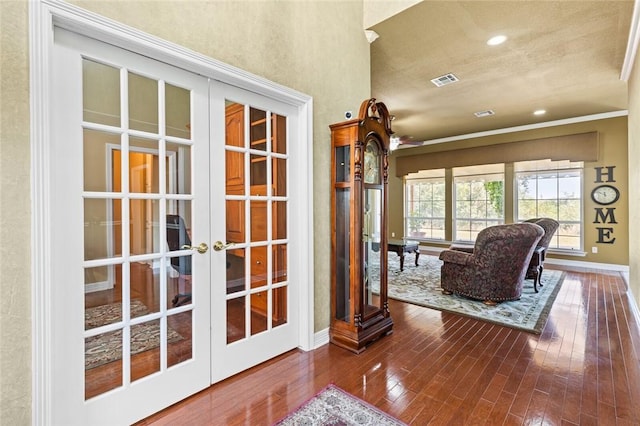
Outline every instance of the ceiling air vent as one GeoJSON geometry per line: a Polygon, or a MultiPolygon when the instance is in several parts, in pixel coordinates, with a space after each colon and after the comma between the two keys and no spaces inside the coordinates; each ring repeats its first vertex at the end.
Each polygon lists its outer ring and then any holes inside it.
{"type": "Polygon", "coordinates": [[[485,110],[483,111],[475,112],[474,115],[479,118],[495,115],[495,112],[492,110],[485,110]]]}
{"type": "Polygon", "coordinates": [[[459,79],[454,75],[450,73],[449,73],[436,78],[431,80],[432,83],[438,87],[440,87],[459,81],[459,79]]]}

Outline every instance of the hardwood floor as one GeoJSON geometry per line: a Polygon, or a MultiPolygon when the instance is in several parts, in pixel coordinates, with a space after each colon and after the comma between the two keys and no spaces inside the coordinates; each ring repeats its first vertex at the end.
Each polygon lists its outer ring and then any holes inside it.
{"type": "Polygon", "coordinates": [[[285,416],[328,384],[333,383],[409,424],[496,425],[640,425],[640,328],[633,315],[623,279],[617,274],[566,272],[565,279],[542,334],[536,335],[456,315],[391,300],[390,307],[395,326],[392,335],[381,338],[359,356],[329,344],[309,352],[295,350],[213,386],[139,423],[143,425],[268,425],[285,416]]]}

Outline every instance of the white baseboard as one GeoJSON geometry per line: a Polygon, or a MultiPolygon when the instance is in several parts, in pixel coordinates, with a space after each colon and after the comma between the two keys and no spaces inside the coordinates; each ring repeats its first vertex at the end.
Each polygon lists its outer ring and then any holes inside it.
{"type": "Polygon", "coordinates": [[[580,272],[586,270],[603,270],[629,274],[629,265],[612,264],[572,260],[562,259],[557,259],[548,257],[544,260],[545,265],[556,265],[562,267],[562,269],[580,272]]]}
{"type": "Polygon", "coordinates": [[[629,272],[622,274],[626,284],[627,288],[627,295],[630,301],[631,309],[633,315],[637,323],[640,324],[640,310],[636,302],[636,299],[629,285],[629,272]]]}
{"type": "Polygon", "coordinates": [[[324,345],[329,343],[329,328],[326,328],[314,334],[313,350],[314,349],[316,349],[324,345]]]}

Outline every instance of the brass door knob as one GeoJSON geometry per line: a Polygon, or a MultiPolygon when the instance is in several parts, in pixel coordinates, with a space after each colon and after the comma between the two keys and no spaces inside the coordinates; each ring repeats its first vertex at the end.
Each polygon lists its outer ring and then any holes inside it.
{"type": "Polygon", "coordinates": [[[181,249],[186,250],[196,250],[198,253],[203,254],[207,252],[209,248],[207,244],[203,242],[196,246],[185,245],[181,246],[181,249]]]}
{"type": "Polygon", "coordinates": [[[221,251],[225,250],[230,247],[234,245],[234,243],[232,242],[224,243],[220,241],[216,241],[213,246],[213,249],[216,251],[221,251]]]}

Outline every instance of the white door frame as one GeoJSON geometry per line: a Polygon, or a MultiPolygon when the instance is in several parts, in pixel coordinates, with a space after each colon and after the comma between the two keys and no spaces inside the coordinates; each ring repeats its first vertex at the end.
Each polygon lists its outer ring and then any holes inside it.
{"type": "Polygon", "coordinates": [[[48,176],[54,166],[49,146],[51,130],[50,104],[51,82],[51,59],[53,46],[53,27],[57,26],[134,52],[222,82],[264,95],[296,107],[299,115],[299,132],[294,138],[300,142],[300,156],[294,160],[300,173],[291,177],[291,195],[297,197],[306,208],[297,215],[298,220],[291,234],[299,237],[306,251],[301,254],[299,304],[300,309],[299,346],[302,350],[313,350],[314,327],[313,214],[313,177],[312,124],[313,110],[311,97],[156,37],[58,0],[40,0],[29,3],[31,177],[32,207],[31,248],[32,306],[32,423],[36,425],[50,424],[51,419],[52,369],[51,354],[54,343],[51,338],[51,288],[52,255],[50,245],[53,225],[50,220],[53,203],[48,176]]]}

